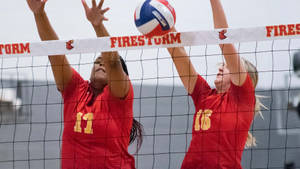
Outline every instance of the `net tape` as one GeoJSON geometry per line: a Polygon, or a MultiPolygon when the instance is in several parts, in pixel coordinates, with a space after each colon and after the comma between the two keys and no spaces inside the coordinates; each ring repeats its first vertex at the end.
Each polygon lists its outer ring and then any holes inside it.
{"type": "Polygon", "coordinates": [[[257,41],[265,41],[283,39],[300,39],[300,23],[298,24],[275,25],[249,28],[227,29],[219,29],[207,31],[180,32],[170,33],[162,37],[158,37],[148,38],[142,35],[135,35],[115,37],[106,37],[90,39],[61,40],[37,42],[29,43],[31,42],[20,43],[0,44],[0,57],[40,56],[49,55],[89,53],[94,52],[94,53],[108,51],[133,50],[139,49],[160,48],[173,47],[194,46],[215,44],[234,43],[257,41]]]}

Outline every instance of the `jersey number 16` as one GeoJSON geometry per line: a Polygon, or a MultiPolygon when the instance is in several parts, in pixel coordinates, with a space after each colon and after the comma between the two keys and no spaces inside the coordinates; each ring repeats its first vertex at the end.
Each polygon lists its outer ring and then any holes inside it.
{"type": "Polygon", "coordinates": [[[200,129],[204,130],[208,130],[211,126],[211,121],[210,117],[213,111],[208,109],[204,110],[204,112],[201,108],[197,113],[196,116],[194,128],[195,128],[195,131],[199,131],[200,129]],[[200,121],[200,116],[202,115],[201,120],[201,124],[200,121]]]}

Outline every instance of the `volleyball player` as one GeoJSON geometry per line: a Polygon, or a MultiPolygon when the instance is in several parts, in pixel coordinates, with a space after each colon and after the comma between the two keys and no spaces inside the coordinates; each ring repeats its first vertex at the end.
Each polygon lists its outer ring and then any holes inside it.
{"type": "MultiPolygon", "coordinates": [[[[241,158],[246,142],[248,146],[256,143],[249,131],[256,110],[255,106],[259,107],[259,101],[255,97],[255,89],[258,79],[257,69],[248,61],[240,57],[233,44],[221,44],[220,47],[223,53],[225,60],[220,66],[214,82],[216,88],[212,89],[205,80],[196,72],[194,67],[184,48],[169,48],[168,50],[171,55],[178,72],[185,88],[193,100],[195,107],[195,113],[193,121],[192,138],[188,151],[185,156],[181,169],[238,169],[242,168],[241,163],[241,158]]],[[[221,4],[219,0],[210,0],[213,13],[214,26],[216,29],[223,28],[228,28],[226,18],[221,4]]]]}
{"type": "MultiPolygon", "coordinates": [[[[128,146],[138,137],[138,149],[142,141],[142,129],[140,124],[133,119],[133,89],[129,79],[126,64],[117,52],[104,52],[96,60],[92,69],[89,82],[84,80],[70,65],[65,55],[48,56],[49,58],[57,87],[62,95],[64,103],[64,127],[62,140],[61,165],[61,169],[131,169],[135,168],[134,157],[128,153],[128,146]]],[[[59,40],[49,21],[44,8],[47,0],[27,0],[28,4],[34,15],[39,35],[42,40],[59,40]]],[[[85,10],[86,16],[92,25],[98,37],[109,36],[107,31],[102,22],[108,19],[103,15],[110,9],[102,7],[104,0],[97,4],[95,0],[92,0],[92,6],[90,9],[85,1],[81,0],[85,10]]]]}

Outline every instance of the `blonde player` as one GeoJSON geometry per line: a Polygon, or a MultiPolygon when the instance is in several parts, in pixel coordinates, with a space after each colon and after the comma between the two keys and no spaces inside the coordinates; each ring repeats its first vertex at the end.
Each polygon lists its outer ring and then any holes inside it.
{"type": "MultiPolygon", "coordinates": [[[[214,82],[216,88],[212,89],[205,80],[196,72],[194,67],[184,48],[169,48],[168,50],[171,55],[178,72],[185,88],[193,100],[196,112],[195,112],[193,124],[192,139],[187,153],[182,164],[182,169],[241,169],[241,157],[246,143],[249,145],[255,141],[249,131],[255,113],[255,106],[260,104],[255,97],[255,89],[258,79],[257,69],[251,63],[244,59],[241,59],[233,44],[223,44],[219,46],[223,53],[225,60],[218,69],[218,73],[214,82]]],[[[224,28],[228,28],[228,26],[222,6],[219,0],[210,0],[213,13],[214,25],[215,29],[224,28]]]]}

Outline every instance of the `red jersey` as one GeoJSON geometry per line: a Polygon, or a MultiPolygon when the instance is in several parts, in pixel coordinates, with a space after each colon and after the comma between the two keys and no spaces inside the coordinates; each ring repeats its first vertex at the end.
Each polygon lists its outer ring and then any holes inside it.
{"type": "Polygon", "coordinates": [[[181,169],[241,169],[241,160],[242,154],[247,138],[250,127],[254,116],[255,96],[255,91],[250,76],[248,75],[243,85],[239,87],[231,83],[231,86],[226,93],[218,94],[216,89],[211,89],[205,80],[199,75],[193,92],[191,95],[195,106],[196,112],[194,116],[192,138],[188,151],[184,159],[181,169]]]}
{"type": "Polygon", "coordinates": [[[63,169],[134,169],[135,167],[134,157],[128,153],[128,149],[133,118],[133,89],[131,85],[127,97],[124,99],[120,99],[113,96],[107,86],[104,88],[102,93],[94,97],[89,82],[82,79],[82,78],[74,69],[71,80],[62,93],[64,104],[64,128],[62,140],[61,165],[63,169]]]}

